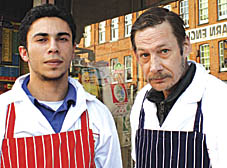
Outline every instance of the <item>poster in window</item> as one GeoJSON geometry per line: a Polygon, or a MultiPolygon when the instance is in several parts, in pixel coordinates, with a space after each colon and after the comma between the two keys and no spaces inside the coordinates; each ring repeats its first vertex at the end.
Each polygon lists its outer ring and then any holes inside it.
{"type": "Polygon", "coordinates": [[[126,89],[124,85],[125,84],[111,84],[111,88],[113,100],[113,103],[119,103],[128,102],[126,89]]]}
{"type": "Polygon", "coordinates": [[[100,78],[98,69],[90,67],[84,67],[83,69],[82,67],[81,74],[81,82],[85,90],[90,93],[101,99],[101,87],[100,89],[101,83],[101,78],[100,78]]]}

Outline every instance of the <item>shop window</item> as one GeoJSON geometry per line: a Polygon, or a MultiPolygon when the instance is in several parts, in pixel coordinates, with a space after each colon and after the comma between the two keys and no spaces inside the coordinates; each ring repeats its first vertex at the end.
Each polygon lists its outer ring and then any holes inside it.
{"type": "Polygon", "coordinates": [[[180,1],[180,9],[179,14],[180,12],[180,17],[181,17],[185,24],[185,27],[189,27],[189,11],[188,0],[182,0],[184,1],[180,1]]]}
{"type": "Polygon", "coordinates": [[[132,21],[132,14],[129,14],[125,16],[125,37],[129,37],[131,35],[132,21]]]}
{"type": "Polygon", "coordinates": [[[106,22],[104,21],[102,22],[100,22],[99,25],[99,42],[100,44],[105,42],[105,30],[106,22]]]}
{"type": "Polygon", "coordinates": [[[199,0],[199,24],[201,24],[208,23],[208,0],[199,0]]]}
{"type": "Polygon", "coordinates": [[[84,40],[84,46],[87,47],[91,45],[91,26],[90,25],[85,27],[84,40]]]}
{"type": "Polygon", "coordinates": [[[115,18],[111,20],[111,41],[115,41],[118,40],[118,32],[119,28],[118,23],[118,18],[115,18]]]}
{"type": "Polygon", "coordinates": [[[209,44],[202,44],[204,45],[200,45],[200,61],[202,65],[203,63],[203,65],[207,71],[210,71],[210,57],[209,44]]]}
{"type": "Polygon", "coordinates": [[[227,58],[227,40],[226,42],[224,41],[220,41],[219,44],[219,59],[220,71],[227,71],[227,63],[225,63],[225,59],[223,58],[227,58]]]}
{"type": "Polygon", "coordinates": [[[125,70],[124,68],[125,76],[124,74],[125,78],[125,82],[131,82],[132,80],[132,56],[125,56],[124,59],[124,66],[125,70]]]}
{"type": "Polygon", "coordinates": [[[226,19],[227,17],[227,1],[225,0],[218,0],[218,18],[219,20],[224,19],[226,19]]]}
{"type": "Polygon", "coordinates": [[[118,62],[118,58],[114,58],[110,60],[110,69],[112,76],[112,83],[117,83],[117,74],[115,72],[115,68],[118,62]]]}

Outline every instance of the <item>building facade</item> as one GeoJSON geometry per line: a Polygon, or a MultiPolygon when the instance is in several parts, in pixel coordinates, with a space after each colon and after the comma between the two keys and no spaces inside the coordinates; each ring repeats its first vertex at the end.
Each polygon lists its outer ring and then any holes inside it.
{"type": "MultiPolygon", "coordinates": [[[[181,0],[162,6],[172,11],[177,13],[181,16],[185,23],[186,32],[192,44],[192,51],[188,59],[199,62],[204,65],[204,66],[208,72],[224,81],[227,81],[227,66],[224,62],[224,51],[227,47],[226,43],[227,37],[227,1],[223,0],[181,0]]],[[[90,25],[86,26],[84,36],[79,45],[79,47],[92,50],[95,54],[95,61],[105,61],[109,63],[110,67],[109,66],[110,71],[113,71],[113,65],[117,62],[123,65],[124,69],[124,78],[123,82],[127,84],[127,86],[132,85],[142,87],[144,84],[138,64],[131,48],[130,37],[130,32],[132,24],[143,11],[138,11],[140,12],[132,13],[127,15],[114,18],[90,25]]]]}

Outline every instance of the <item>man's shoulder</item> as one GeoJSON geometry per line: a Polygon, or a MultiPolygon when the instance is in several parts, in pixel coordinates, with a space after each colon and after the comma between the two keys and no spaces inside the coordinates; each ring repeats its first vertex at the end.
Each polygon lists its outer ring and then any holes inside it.
{"type": "Polygon", "coordinates": [[[7,91],[1,94],[0,97],[0,101],[1,103],[0,104],[9,104],[13,102],[14,102],[14,97],[15,99],[16,95],[12,93],[14,91],[10,90],[8,91],[7,91]]]}
{"type": "Polygon", "coordinates": [[[223,81],[216,77],[212,75],[208,75],[207,79],[206,88],[210,90],[214,90],[214,92],[220,92],[218,93],[222,92],[223,94],[226,93],[227,95],[227,84],[223,82],[223,81]]]}
{"type": "Polygon", "coordinates": [[[222,98],[221,97],[227,94],[227,84],[225,83],[220,79],[213,75],[208,73],[201,64],[197,64],[197,75],[195,76],[196,80],[195,79],[193,85],[199,93],[199,89],[203,90],[201,92],[202,95],[208,95],[209,99],[216,99],[216,97],[222,98]]]}
{"type": "Polygon", "coordinates": [[[227,88],[227,84],[222,81],[222,80],[211,74],[206,71],[204,67],[200,64],[196,63],[197,73],[198,75],[199,73],[199,77],[201,80],[201,78],[205,81],[200,81],[205,83],[206,88],[211,88],[217,90],[222,89],[226,90],[227,88]]]}
{"type": "MultiPolygon", "coordinates": [[[[5,92],[0,95],[0,100],[9,99],[13,98],[12,95],[13,95],[12,91],[13,92],[12,90],[9,90],[5,92]]],[[[16,96],[15,94],[14,96],[16,96]]]]}

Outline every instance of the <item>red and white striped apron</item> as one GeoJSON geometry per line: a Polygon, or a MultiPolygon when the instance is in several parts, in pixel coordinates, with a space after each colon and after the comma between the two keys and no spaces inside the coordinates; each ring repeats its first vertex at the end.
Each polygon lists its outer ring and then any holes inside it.
{"type": "Polygon", "coordinates": [[[77,168],[95,168],[94,157],[94,140],[93,136],[92,131],[89,127],[89,122],[88,113],[86,109],[81,116],[81,130],[77,130],[66,132],[64,132],[48,135],[35,136],[31,137],[15,138],[13,137],[14,133],[15,117],[16,119],[15,111],[15,107],[13,103],[8,106],[7,114],[6,125],[5,137],[2,144],[1,164],[1,168],[40,168],[77,168]]]}

